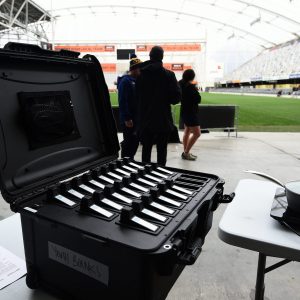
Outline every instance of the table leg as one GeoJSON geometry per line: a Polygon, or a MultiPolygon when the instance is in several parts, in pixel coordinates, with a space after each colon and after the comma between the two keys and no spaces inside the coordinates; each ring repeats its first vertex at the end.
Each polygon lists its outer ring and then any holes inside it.
{"type": "Polygon", "coordinates": [[[263,300],[264,298],[264,292],[265,288],[264,281],[265,273],[266,259],[266,255],[259,253],[258,263],[257,274],[256,282],[255,295],[255,300],[263,300]]]}

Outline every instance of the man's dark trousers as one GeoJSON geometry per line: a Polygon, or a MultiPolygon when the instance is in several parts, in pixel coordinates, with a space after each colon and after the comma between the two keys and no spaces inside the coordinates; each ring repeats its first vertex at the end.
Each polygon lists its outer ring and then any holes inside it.
{"type": "Polygon", "coordinates": [[[123,129],[123,140],[121,143],[121,158],[128,157],[132,159],[133,159],[137,151],[139,144],[138,138],[136,134],[136,130],[135,127],[127,127],[124,125],[122,129],[123,129]]]}
{"type": "Polygon", "coordinates": [[[167,155],[167,149],[169,137],[169,134],[165,133],[157,133],[145,132],[141,138],[143,146],[142,151],[142,161],[146,163],[150,163],[151,161],[151,155],[152,148],[156,143],[157,151],[157,163],[160,165],[166,165],[167,155]]]}

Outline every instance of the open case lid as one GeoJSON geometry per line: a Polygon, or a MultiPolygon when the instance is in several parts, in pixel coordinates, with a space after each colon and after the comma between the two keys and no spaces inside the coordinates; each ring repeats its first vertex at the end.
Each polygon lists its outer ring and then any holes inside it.
{"type": "Polygon", "coordinates": [[[110,159],[117,157],[119,149],[116,127],[112,112],[108,90],[100,63],[94,56],[87,55],[82,59],[78,58],[80,53],[62,50],[58,52],[46,50],[34,45],[8,43],[0,52],[0,183],[2,195],[7,202],[17,204],[20,199],[60,180],[72,176],[110,159]]]}

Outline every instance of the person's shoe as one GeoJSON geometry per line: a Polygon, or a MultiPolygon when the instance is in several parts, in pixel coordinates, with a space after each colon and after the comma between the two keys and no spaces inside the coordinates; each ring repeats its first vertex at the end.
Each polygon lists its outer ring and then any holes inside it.
{"type": "Polygon", "coordinates": [[[196,159],[196,157],[194,157],[189,153],[185,153],[183,152],[181,156],[182,159],[186,160],[195,161],[196,159]]]}
{"type": "Polygon", "coordinates": [[[196,159],[197,159],[198,156],[195,155],[190,153],[190,155],[196,159]]]}

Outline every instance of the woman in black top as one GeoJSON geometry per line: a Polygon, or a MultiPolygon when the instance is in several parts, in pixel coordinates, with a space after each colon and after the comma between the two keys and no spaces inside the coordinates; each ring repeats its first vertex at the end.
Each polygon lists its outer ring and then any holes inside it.
{"type": "Polygon", "coordinates": [[[184,131],[183,140],[184,151],[182,154],[182,159],[191,160],[196,160],[197,156],[190,153],[192,147],[200,136],[201,135],[199,118],[198,115],[198,106],[201,101],[201,97],[195,84],[192,83],[195,77],[195,72],[191,69],[189,69],[184,71],[182,78],[179,82],[182,90],[181,115],[185,127],[184,131]]]}

